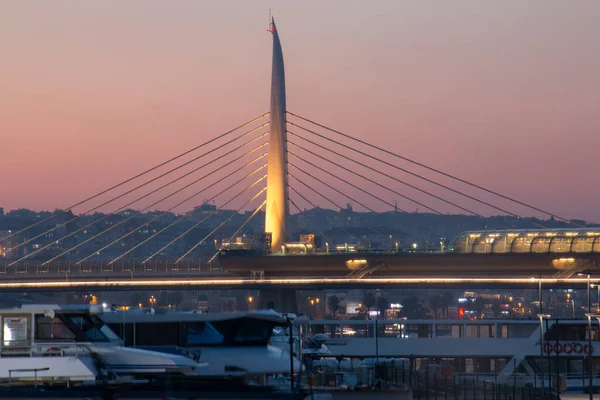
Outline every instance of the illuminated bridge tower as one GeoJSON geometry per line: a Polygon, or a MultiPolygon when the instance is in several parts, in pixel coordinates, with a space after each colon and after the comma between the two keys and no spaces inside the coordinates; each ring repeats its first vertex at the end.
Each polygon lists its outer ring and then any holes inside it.
{"type": "MultiPolygon", "coordinates": [[[[288,172],[287,149],[285,77],[283,56],[279,37],[273,18],[269,30],[272,34],[273,38],[270,119],[270,129],[267,174],[267,199],[265,217],[265,233],[271,233],[271,252],[280,252],[282,246],[288,239],[288,217],[289,213],[288,196],[288,172]]],[[[260,290],[260,307],[264,309],[270,307],[271,302],[279,312],[297,312],[296,291],[280,288],[265,288],[260,290]]]]}
{"type": "Polygon", "coordinates": [[[288,198],[288,173],[287,150],[285,78],[283,56],[279,37],[273,18],[269,30],[272,34],[273,38],[272,72],[271,89],[270,124],[267,176],[267,199],[265,217],[265,232],[271,234],[271,252],[281,251],[281,247],[288,238],[288,225],[287,221],[289,213],[288,198]]]}

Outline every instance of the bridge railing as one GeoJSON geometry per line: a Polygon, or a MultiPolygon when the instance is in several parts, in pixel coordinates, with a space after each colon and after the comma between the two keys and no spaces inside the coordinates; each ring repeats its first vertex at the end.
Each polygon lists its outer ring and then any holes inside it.
{"type": "Polygon", "coordinates": [[[67,280],[69,276],[94,276],[121,275],[125,276],[174,274],[183,273],[187,274],[196,272],[203,273],[221,272],[222,269],[217,260],[210,262],[208,258],[197,258],[193,259],[185,259],[179,262],[168,259],[151,260],[146,263],[142,263],[143,260],[131,259],[119,260],[113,263],[108,260],[90,260],[80,263],[75,260],[57,260],[47,264],[42,261],[25,261],[9,266],[10,261],[0,261],[0,278],[34,276],[63,277],[67,280]]]}

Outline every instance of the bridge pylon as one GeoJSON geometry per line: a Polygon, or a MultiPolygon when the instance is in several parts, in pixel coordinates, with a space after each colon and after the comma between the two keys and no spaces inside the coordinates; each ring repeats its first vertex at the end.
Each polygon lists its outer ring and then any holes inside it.
{"type": "Polygon", "coordinates": [[[281,252],[281,247],[288,239],[288,217],[289,213],[288,196],[288,171],[287,148],[286,110],[285,77],[283,55],[277,30],[273,18],[269,30],[272,34],[273,38],[272,72],[271,91],[270,122],[267,174],[267,199],[265,217],[265,233],[271,233],[271,252],[281,252]]]}

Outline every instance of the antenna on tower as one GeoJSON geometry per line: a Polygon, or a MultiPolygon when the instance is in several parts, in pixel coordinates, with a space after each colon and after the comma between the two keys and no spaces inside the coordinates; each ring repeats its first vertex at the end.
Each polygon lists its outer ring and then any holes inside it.
{"type": "Polygon", "coordinates": [[[269,9],[269,21],[267,31],[272,33],[273,31],[274,33],[273,19],[271,11],[271,9],[269,9]]]}

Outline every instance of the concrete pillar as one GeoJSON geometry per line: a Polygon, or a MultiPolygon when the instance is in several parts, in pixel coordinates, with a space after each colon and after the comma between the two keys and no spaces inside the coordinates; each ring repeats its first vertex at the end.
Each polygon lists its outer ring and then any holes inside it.
{"type": "Polygon", "coordinates": [[[265,288],[267,289],[260,289],[259,300],[260,309],[267,309],[270,302],[273,302],[274,310],[281,313],[298,313],[298,305],[296,297],[296,289],[280,288],[265,288]]]}

